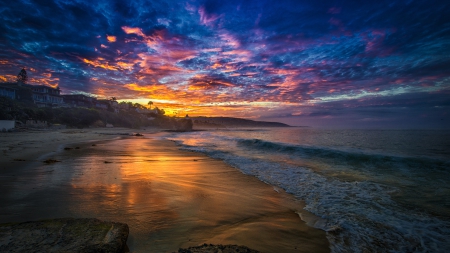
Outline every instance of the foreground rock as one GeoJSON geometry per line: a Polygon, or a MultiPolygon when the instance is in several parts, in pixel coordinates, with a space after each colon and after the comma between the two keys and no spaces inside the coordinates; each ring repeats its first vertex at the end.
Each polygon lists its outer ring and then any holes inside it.
{"type": "Polygon", "coordinates": [[[248,248],[244,246],[230,245],[219,245],[205,244],[200,246],[192,247],[185,249],[180,249],[179,248],[178,253],[239,253],[259,253],[259,251],[253,250],[248,248]]]}
{"type": "Polygon", "coordinates": [[[0,252],[84,252],[82,253],[105,252],[120,253],[125,251],[129,231],[128,224],[101,221],[97,219],[80,219],[66,218],[64,219],[57,219],[18,223],[12,223],[0,224],[0,252]]]}

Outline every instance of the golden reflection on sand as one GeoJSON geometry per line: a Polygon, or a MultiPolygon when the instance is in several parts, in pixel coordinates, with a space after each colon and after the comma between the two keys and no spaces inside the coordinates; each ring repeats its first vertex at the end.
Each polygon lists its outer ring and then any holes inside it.
{"type": "Polygon", "coordinates": [[[303,205],[291,196],[281,192],[276,192],[273,187],[263,183],[253,177],[245,175],[221,161],[215,160],[197,153],[181,151],[171,142],[140,138],[133,138],[100,143],[95,146],[87,145],[75,152],[62,152],[58,158],[62,163],[40,167],[40,184],[44,186],[42,190],[41,199],[45,200],[46,206],[38,204],[33,208],[41,210],[46,215],[36,214],[29,215],[37,218],[58,216],[89,217],[128,223],[130,230],[129,247],[134,252],[172,252],[181,247],[195,246],[203,243],[240,244],[265,252],[329,252],[325,232],[306,226],[295,212],[302,211],[303,205]],[[51,169],[52,173],[42,173],[51,169]]]}

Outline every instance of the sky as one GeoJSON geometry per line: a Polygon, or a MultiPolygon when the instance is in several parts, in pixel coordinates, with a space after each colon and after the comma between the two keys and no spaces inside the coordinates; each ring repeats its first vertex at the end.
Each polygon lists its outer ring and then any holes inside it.
{"type": "Polygon", "coordinates": [[[41,0],[0,0],[0,82],[14,81],[21,68],[27,69],[30,84],[59,86],[63,94],[83,94],[104,98],[115,97],[121,101],[130,101],[145,104],[149,101],[171,115],[184,116],[227,116],[269,121],[276,121],[301,126],[350,128],[450,128],[450,1],[403,1],[271,0],[183,1],[137,0],[133,1],[41,0]]]}

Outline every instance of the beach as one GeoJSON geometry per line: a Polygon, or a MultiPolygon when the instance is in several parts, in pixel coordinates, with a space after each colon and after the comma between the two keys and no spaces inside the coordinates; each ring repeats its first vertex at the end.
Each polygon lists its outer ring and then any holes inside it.
{"type": "Polygon", "coordinates": [[[5,208],[0,209],[0,223],[69,217],[78,218],[95,218],[128,224],[130,231],[128,246],[131,252],[172,252],[182,248],[204,244],[232,244],[243,245],[262,252],[329,252],[329,244],[324,231],[307,226],[298,214],[313,220],[314,216],[303,209],[305,204],[281,189],[265,183],[250,175],[246,175],[220,160],[214,159],[200,153],[183,150],[173,142],[161,138],[166,134],[155,130],[141,130],[142,136],[131,136],[135,129],[72,129],[52,131],[37,131],[0,133],[1,149],[0,200],[5,208]],[[42,162],[49,159],[55,162],[47,164],[42,162]]]}
{"type": "Polygon", "coordinates": [[[120,128],[93,128],[91,129],[64,129],[60,130],[38,129],[30,129],[23,131],[18,131],[6,133],[0,131],[0,161],[2,173],[15,171],[19,168],[22,168],[41,160],[46,156],[60,151],[66,146],[79,143],[113,139],[135,133],[136,129],[120,128]]]}

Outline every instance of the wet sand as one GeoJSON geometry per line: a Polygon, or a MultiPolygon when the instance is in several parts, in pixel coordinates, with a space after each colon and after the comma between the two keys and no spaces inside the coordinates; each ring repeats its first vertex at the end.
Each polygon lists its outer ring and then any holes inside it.
{"type": "Polygon", "coordinates": [[[74,129],[52,130],[41,130],[39,129],[13,132],[8,133],[0,132],[0,171],[3,175],[6,172],[13,172],[35,162],[41,162],[46,156],[60,151],[65,147],[69,147],[73,144],[103,140],[108,140],[117,138],[124,135],[136,132],[136,129],[122,128],[94,128],[90,129],[74,129]]]}
{"type": "Polygon", "coordinates": [[[287,194],[250,176],[245,175],[221,161],[215,160],[201,154],[180,150],[173,142],[153,139],[150,134],[143,137],[129,137],[108,141],[104,140],[81,144],[76,144],[79,148],[51,153],[46,157],[61,161],[51,164],[23,162],[21,168],[4,167],[0,175],[0,191],[6,193],[1,195],[0,223],[63,217],[86,218],[94,217],[99,219],[127,223],[130,229],[128,245],[132,252],[172,252],[179,248],[199,245],[204,243],[244,245],[262,252],[329,252],[328,242],[323,231],[309,227],[301,220],[296,212],[303,212],[303,204],[287,194]]]}

